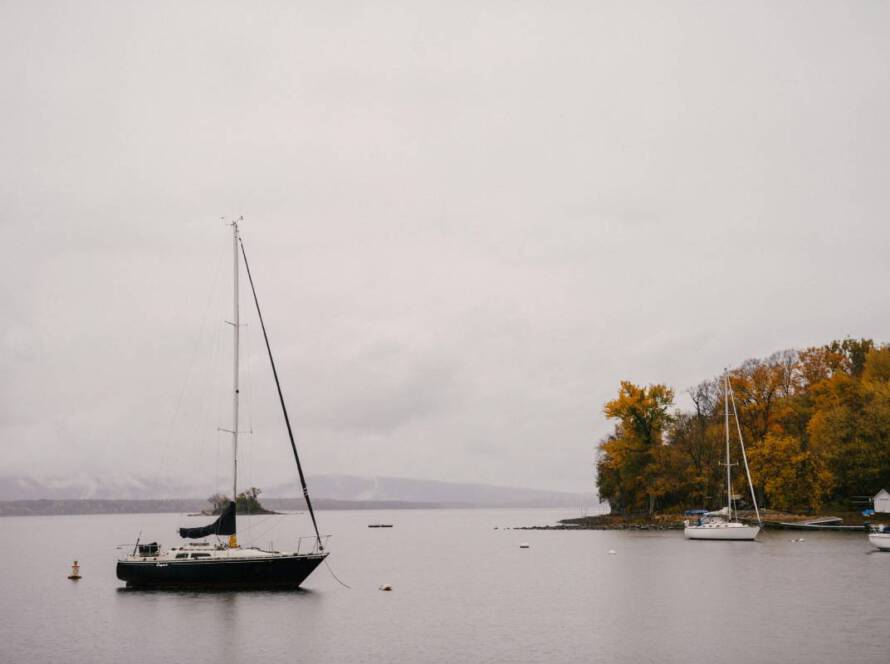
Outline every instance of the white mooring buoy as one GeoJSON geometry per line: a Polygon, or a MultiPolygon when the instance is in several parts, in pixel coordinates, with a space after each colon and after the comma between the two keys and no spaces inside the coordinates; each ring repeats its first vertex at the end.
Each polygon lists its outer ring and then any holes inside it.
{"type": "Polygon", "coordinates": [[[387,592],[392,591],[392,586],[388,584],[384,584],[378,587],[380,591],[385,591],[387,592]]]}
{"type": "Polygon", "coordinates": [[[71,573],[68,577],[68,579],[73,580],[77,580],[81,579],[80,568],[77,560],[75,560],[72,565],[71,569],[71,573]]]}
{"type": "Polygon", "coordinates": [[[608,555],[617,555],[617,553],[614,549],[610,549],[608,552],[608,555]]]}

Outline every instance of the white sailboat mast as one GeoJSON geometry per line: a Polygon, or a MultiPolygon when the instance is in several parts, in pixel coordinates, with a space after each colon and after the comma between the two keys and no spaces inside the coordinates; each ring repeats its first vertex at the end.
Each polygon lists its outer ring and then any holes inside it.
{"type": "Polygon", "coordinates": [[[233,457],[233,485],[232,500],[236,502],[237,496],[238,446],[239,416],[239,357],[240,335],[239,286],[239,237],[238,220],[232,222],[233,230],[234,272],[234,316],[233,320],[234,334],[234,360],[233,383],[233,426],[232,431],[233,457]]]}
{"type": "Polygon", "coordinates": [[[730,456],[729,410],[729,392],[728,377],[724,375],[725,411],[725,429],[726,451],[727,485],[727,499],[728,517],[732,519],[732,490],[730,456]]]}

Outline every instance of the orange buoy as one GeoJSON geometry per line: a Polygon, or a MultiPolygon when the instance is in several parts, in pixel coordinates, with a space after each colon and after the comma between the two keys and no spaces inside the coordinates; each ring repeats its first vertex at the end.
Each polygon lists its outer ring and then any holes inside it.
{"type": "Polygon", "coordinates": [[[72,565],[71,572],[67,579],[73,580],[77,580],[81,579],[80,568],[77,560],[75,560],[72,565]]]}

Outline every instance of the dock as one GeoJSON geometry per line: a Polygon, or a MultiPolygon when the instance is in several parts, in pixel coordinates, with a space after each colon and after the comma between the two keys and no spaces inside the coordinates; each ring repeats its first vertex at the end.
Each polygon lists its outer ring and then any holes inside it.
{"type": "Polygon", "coordinates": [[[803,521],[789,522],[781,522],[767,521],[763,523],[768,527],[797,530],[816,530],[850,532],[864,532],[868,530],[868,525],[843,525],[843,520],[839,517],[822,517],[803,521]]]}

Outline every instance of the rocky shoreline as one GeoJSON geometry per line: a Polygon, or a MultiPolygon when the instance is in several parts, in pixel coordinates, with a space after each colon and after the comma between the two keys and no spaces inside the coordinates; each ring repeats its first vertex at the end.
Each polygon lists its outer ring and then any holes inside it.
{"type": "Polygon", "coordinates": [[[642,531],[661,530],[674,530],[683,528],[683,515],[661,515],[629,516],[608,514],[594,516],[563,519],[554,525],[542,526],[532,526],[514,529],[533,530],[638,530],[642,531]]]}
{"type": "MultiPolygon", "coordinates": [[[[556,525],[540,526],[533,526],[513,528],[519,530],[615,530],[638,531],[655,531],[678,530],[683,528],[686,517],[681,514],[627,515],[614,514],[601,515],[562,519],[556,525]]],[[[853,512],[813,515],[801,515],[767,510],[760,512],[764,527],[771,528],[782,527],[779,522],[792,523],[801,523],[822,517],[839,517],[846,526],[863,526],[865,519],[859,512],[853,512]]],[[[756,523],[754,512],[742,512],[738,515],[741,521],[756,523]]]]}

